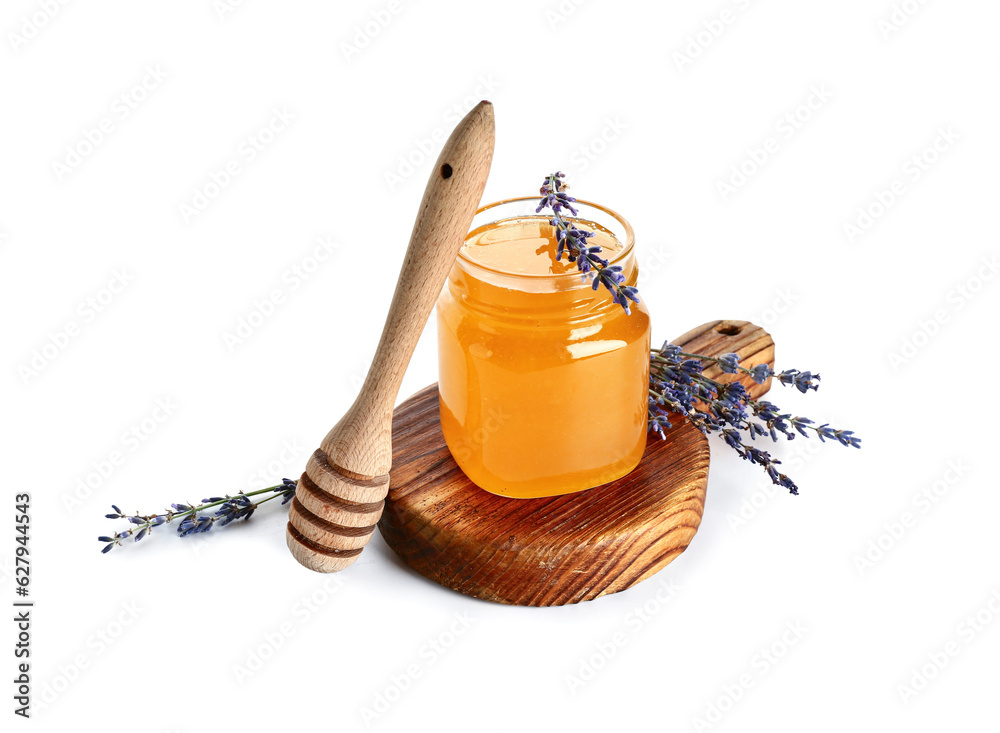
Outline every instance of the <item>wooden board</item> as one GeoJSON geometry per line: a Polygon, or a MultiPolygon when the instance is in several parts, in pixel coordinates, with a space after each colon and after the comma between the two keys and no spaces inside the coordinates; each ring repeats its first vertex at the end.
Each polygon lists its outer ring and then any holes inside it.
{"type": "MultiPolygon", "coordinates": [[[[471,483],[451,457],[440,429],[437,384],[416,394],[396,409],[393,422],[393,461],[388,498],[378,527],[388,545],[415,571],[451,589],[486,600],[515,605],[548,606],[576,603],[623,590],[657,573],[688,547],[701,523],[709,468],[708,439],[685,420],[669,430],[666,441],[650,436],[643,459],[634,471],[613,483],[582,492],[549,498],[517,499],[502,497],[483,491],[471,483]]],[[[773,343],[764,330],[742,321],[714,321],[692,330],[674,342],[708,356],[736,351],[747,366],[774,361],[773,343]]],[[[756,397],[770,387],[743,380],[756,397]]],[[[714,378],[732,378],[711,369],[705,372],[714,378]]]]}

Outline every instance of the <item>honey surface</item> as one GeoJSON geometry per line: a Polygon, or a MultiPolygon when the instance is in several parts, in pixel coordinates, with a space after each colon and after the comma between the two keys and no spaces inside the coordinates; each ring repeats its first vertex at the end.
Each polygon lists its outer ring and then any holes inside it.
{"type": "MultiPolygon", "coordinates": [[[[561,274],[576,271],[578,265],[569,262],[565,253],[559,261],[555,259],[556,248],[553,242],[555,238],[554,228],[547,219],[535,217],[524,217],[481,227],[468,234],[462,253],[472,261],[491,269],[510,273],[530,275],[561,274]]],[[[601,258],[610,260],[612,256],[621,250],[621,244],[609,231],[592,223],[588,224],[578,223],[577,228],[595,232],[595,236],[588,239],[588,246],[602,246],[601,258]]]]}

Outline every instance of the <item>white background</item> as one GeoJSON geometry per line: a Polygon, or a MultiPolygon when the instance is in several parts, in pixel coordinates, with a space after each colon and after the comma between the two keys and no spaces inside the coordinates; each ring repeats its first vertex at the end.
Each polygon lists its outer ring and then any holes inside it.
{"type": "MultiPolygon", "coordinates": [[[[998,5],[984,0],[916,3],[870,2],[505,2],[232,3],[110,1],[51,3],[8,0],[0,13],[0,310],[2,314],[3,604],[13,601],[14,494],[32,491],[33,691],[36,729],[205,730],[217,725],[320,730],[439,728],[625,730],[931,730],[994,727],[1000,616],[995,455],[996,277],[998,176],[998,5]],[[659,575],[624,593],[571,607],[540,609],[494,606],[442,589],[405,568],[376,536],[358,563],[339,576],[316,576],[293,562],[284,545],[284,511],[266,504],[249,523],[182,540],[170,529],[105,556],[94,538],[120,525],[103,518],[112,501],[131,513],[300,475],[306,456],[350,403],[372,355],[431,161],[459,115],[484,96],[495,103],[498,145],[485,200],[533,193],[550,169],[567,170],[577,194],[620,210],[635,226],[656,341],[715,318],[746,318],[768,327],[778,345],[778,366],[820,371],[823,388],[806,396],[776,387],[778,405],[858,432],[862,451],[800,441],[776,446],[802,496],[774,491],[758,471],[716,443],[703,525],[689,550],[659,575]],[[276,111],[295,117],[252,161],[240,151],[276,111]],[[241,170],[196,216],[183,211],[231,159],[241,170]],[[277,290],[281,300],[241,344],[225,339],[277,290]],[[335,243],[334,254],[313,259],[319,236],[335,243]],[[105,477],[95,474],[116,450],[121,459],[105,477]],[[884,211],[878,205],[895,180],[897,192],[884,211]]],[[[399,398],[436,380],[435,332],[427,327],[399,398]]],[[[13,623],[4,629],[2,680],[14,676],[13,623]]],[[[12,718],[12,685],[5,681],[3,717],[12,718]]]]}

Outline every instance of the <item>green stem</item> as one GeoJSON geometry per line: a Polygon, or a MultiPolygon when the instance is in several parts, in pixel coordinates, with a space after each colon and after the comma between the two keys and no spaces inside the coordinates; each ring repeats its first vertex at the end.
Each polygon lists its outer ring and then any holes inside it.
{"type": "MultiPolygon", "coordinates": [[[[598,278],[605,267],[601,262],[594,259],[595,255],[578,246],[576,256],[578,260],[585,257],[590,264],[594,273],[593,277],[598,278]]],[[[557,228],[566,233],[569,229],[568,221],[560,214],[553,210],[552,215],[557,223],[557,228]]],[[[612,283],[616,294],[624,307],[626,307],[627,299],[622,293],[620,283],[612,283]]],[[[548,175],[548,186],[553,193],[559,193],[558,184],[554,175],[548,175]]],[[[569,255],[569,239],[567,235],[565,249],[569,255]]],[[[586,240],[582,243],[586,246],[586,240]]]]}
{"type": "MultiPolygon", "coordinates": [[[[257,506],[285,494],[286,484],[281,484],[249,492],[242,492],[234,496],[228,496],[218,501],[195,505],[188,509],[177,512],[169,511],[167,513],[147,516],[145,524],[134,525],[127,531],[126,536],[131,537],[134,533],[145,529],[150,530],[155,526],[171,523],[174,519],[196,514],[204,510],[218,506],[240,496],[244,496],[248,498],[271,491],[276,493],[255,503],[257,506]],[[151,522],[159,517],[167,517],[166,521],[156,525],[151,522]]],[[[120,540],[124,539],[116,536],[115,540],[120,544],[120,540]]],[[[211,520],[215,522],[215,516],[211,520]]]]}
{"type": "MultiPolygon", "coordinates": [[[[713,357],[685,352],[681,351],[678,355],[687,357],[710,361],[719,364],[720,359],[713,357]]],[[[747,375],[751,375],[752,374],[750,370],[740,365],[736,365],[736,369],[747,375]]]]}

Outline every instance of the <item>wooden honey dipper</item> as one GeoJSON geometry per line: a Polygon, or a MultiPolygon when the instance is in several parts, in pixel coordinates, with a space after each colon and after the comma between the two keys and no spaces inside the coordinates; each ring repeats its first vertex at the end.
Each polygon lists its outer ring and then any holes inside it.
{"type": "Polygon", "coordinates": [[[491,103],[483,100],[460,122],[446,142],[428,181],[374,360],[357,399],[309,459],[291,505],[286,537],[291,554],[303,565],[318,572],[337,572],[352,564],[368,542],[382,513],[388,489],[392,454],[391,425],[396,397],[405,371],[427,319],[461,247],[482,197],[494,152],[494,115],[491,103]]]}

